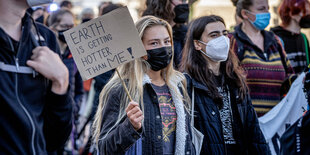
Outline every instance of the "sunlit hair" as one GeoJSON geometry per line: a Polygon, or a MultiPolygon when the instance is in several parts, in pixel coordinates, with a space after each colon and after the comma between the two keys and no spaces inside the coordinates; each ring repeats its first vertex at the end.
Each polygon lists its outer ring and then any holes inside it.
{"type": "Polygon", "coordinates": [[[171,5],[173,5],[171,1],[172,0],[146,0],[146,7],[147,7],[145,11],[144,11],[142,16],[152,15],[165,20],[169,22],[174,20],[173,19],[175,18],[175,14],[173,9],[172,9],[171,5]]]}
{"type": "MultiPolygon", "coordinates": [[[[140,104],[141,109],[144,113],[143,92],[143,78],[149,68],[149,66],[145,60],[141,58],[135,60],[120,66],[117,68],[119,71],[122,78],[126,81],[129,92],[133,100],[140,104]]],[[[116,73],[112,77],[110,81],[108,82],[100,93],[99,104],[95,117],[93,128],[93,136],[95,145],[98,146],[98,141],[104,139],[108,132],[104,135],[100,134],[101,128],[103,111],[107,103],[108,96],[112,90],[122,87],[120,79],[116,73]]],[[[172,30],[169,24],[165,21],[156,17],[152,16],[145,16],[136,22],[136,27],[139,33],[140,38],[143,39],[143,37],[145,30],[159,25],[164,26],[167,30],[171,39],[171,44],[173,47],[172,34],[172,30]]],[[[162,70],[161,74],[169,88],[172,88],[176,93],[178,88],[173,88],[173,83],[170,82],[174,79],[184,79],[183,74],[173,69],[173,57],[171,61],[166,68],[162,70]]],[[[119,113],[117,121],[110,130],[119,124],[123,117],[127,117],[125,110],[130,102],[129,99],[124,91],[121,92],[120,106],[119,113]]],[[[182,87],[182,91],[186,94],[185,85],[185,80],[182,80],[183,85],[178,85],[182,87]]],[[[182,95],[178,92],[178,97],[182,97],[182,95]]]]}
{"type": "MultiPolygon", "coordinates": [[[[191,22],[187,34],[187,39],[184,47],[183,52],[180,70],[189,74],[193,78],[199,81],[207,86],[210,91],[212,95],[213,99],[221,99],[221,98],[216,87],[216,79],[212,71],[208,67],[208,61],[204,58],[205,56],[199,51],[195,49],[194,40],[201,40],[202,35],[205,30],[206,25],[210,23],[219,22],[223,23],[225,26],[224,20],[218,16],[212,15],[210,16],[204,16],[197,19],[191,22]]],[[[240,89],[239,94],[243,99],[245,96],[247,91],[247,87],[245,81],[245,75],[241,66],[239,66],[239,61],[235,54],[230,50],[228,56],[227,61],[221,62],[220,67],[220,72],[224,75],[226,82],[230,82],[235,85],[240,89]]]]}
{"type": "Polygon", "coordinates": [[[310,5],[308,0],[283,0],[278,9],[278,12],[280,17],[282,21],[283,26],[288,26],[290,23],[292,18],[291,17],[292,15],[296,15],[302,12],[305,16],[306,14],[306,4],[310,5]]]}

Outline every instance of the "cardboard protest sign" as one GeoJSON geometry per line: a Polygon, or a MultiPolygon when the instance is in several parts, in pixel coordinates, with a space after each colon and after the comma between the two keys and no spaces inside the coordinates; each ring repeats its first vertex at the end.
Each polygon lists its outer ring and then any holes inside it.
{"type": "Polygon", "coordinates": [[[129,62],[146,54],[144,47],[135,26],[131,16],[127,7],[124,7],[113,11],[103,16],[97,18],[90,21],[77,26],[65,32],[64,33],[66,41],[73,56],[74,60],[83,79],[86,80],[101,74],[110,70],[122,64],[129,62]]]}

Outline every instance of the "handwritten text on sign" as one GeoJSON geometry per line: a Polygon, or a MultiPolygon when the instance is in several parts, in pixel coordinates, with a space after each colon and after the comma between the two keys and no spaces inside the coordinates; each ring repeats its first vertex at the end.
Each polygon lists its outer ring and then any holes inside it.
{"type": "Polygon", "coordinates": [[[127,7],[126,7],[115,10],[108,14],[87,22],[65,32],[64,34],[68,45],[82,77],[85,80],[89,79],[103,73],[108,71],[124,63],[131,61],[144,55],[146,55],[146,53],[138,33],[136,29],[127,7]]]}

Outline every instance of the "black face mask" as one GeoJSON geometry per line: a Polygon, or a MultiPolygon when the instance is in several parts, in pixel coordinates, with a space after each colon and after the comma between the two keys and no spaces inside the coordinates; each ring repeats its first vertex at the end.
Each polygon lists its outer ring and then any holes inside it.
{"type": "Polygon", "coordinates": [[[44,16],[43,15],[39,17],[35,20],[35,21],[43,24],[44,22],[44,16]]]}
{"type": "Polygon", "coordinates": [[[300,27],[303,28],[310,28],[310,15],[305,15],[307,16],[302,17],[299,23],[300,27]]]}
{"type": "Polygon", "coordinates": [[[84,23],[91,20],[91,18],[84,18],[86,19],[82,19],[82,23],[84,23]]]}
{"type": "Polygon", "coordinates": [[[68,30],[67,28],[66,30],[62,30],[58,31],[58,38],[61,42],[66,43],[65,37],[63,33],[64,32],[68,30]]]}
{"type": "Polygon", "coordinates": [[[174,22],[177,23],[181,23],[181,24],[186,22],[188,21],[189,13],[189,8],[188,4],[181,4],[176,6],[175,6],[174,10],[175,14],[174,22]]]}
{"type": "Polygon", "coordinates": [[[166,46],[168,47],[163,47],[155,49],[149,50],[147,50],[147,54],[148,58],[147,61],[150,65],[152,70],[157,71],[158,71],[168,66],[168,65],[171,61],[172,55],[172,47],[170,46],[166,46]]]}

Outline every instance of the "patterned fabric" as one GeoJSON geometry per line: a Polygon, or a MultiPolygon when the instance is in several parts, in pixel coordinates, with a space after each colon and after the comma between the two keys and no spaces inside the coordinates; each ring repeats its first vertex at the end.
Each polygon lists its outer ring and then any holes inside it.
{"type": "Polygon", "coordinates": [[[223,99],[223,107],[219,109],[220,116],[222,124],[224,138],[225,144],[236,144],[236,142],[233,136],[232,121],[232,115],[231,104],[229,91],[226,91],[229,89],[223,89],[223,87],[217,87],[218,91],[220,95],[223,99]]]}
{"type": "Polygon", "coordinates": [[[247,74],[247,81],[253,105],[258,115],[261,116],[268,112],[272,108],[281,101],[280,93],[280,88],[282,83],[289,74],[294,73],[289,61],[286,56],[286,54],[282,47],[282,44],[278,41],[276,37],[272,32],[262,31],[264,38],[264,51],[263,51],[255,45],[241,29],[241,24],[235,28],[235,32],[230,36],[231,40],[231,44],[232,49],[237,55],[241,63],[241,65],[245,70],[247,74]],[[264,52],[266,55],[265,57],[264,52]]]}
{"type": "Polygon", "coordinates": [[[223,89],[223,87],[217,87],[218,90],[220,95],[222,96],[223,100],[223,107],[220,109],[219,110],[222,123],[223,131],[224,138],[225,144],[236,144],[236,142],[233,135],[232,124],[232,116],[231,105],[229,91],[228,93],[227,89],[223,89]]]}
{"type": "Polygon", "coordinates": [[[162,124],[163,129],[162,133],[163,147],[163,154],[166,155],[173,155],[174,153],[175,142],[176,134],[176,122],[177,118],[175,105],[174,104],[172,100],[172,97],[169,91],[169,89],[167,85],[161,86],[157,86],[152,84],[152,86],[155,91],[157,95],[158,100],[161,114],[162,124]]]}

